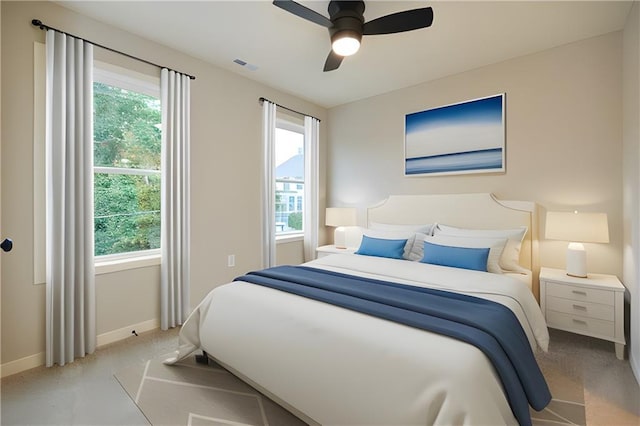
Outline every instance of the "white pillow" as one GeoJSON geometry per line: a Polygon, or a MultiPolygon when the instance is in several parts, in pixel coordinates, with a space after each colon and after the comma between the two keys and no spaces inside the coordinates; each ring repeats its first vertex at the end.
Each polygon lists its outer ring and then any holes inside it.
{"type": "Polygon", "coordinates": [[[422,233],[416,233],[414,239],[413,244],[409,251],[408,255],[406,256],[408,260],[416,261],[420,261],[424,256],[424,242],[426,238],[430,238],[432,236],[422,233]]]}
{"type": "Polygon", "coordinates": [[[428,235],[432,235],[433,233],[434,224],[420,224],[416,225],[410,224],[390,224],[374,222],[369,223],[369,229],[373,230],[384,231],[403,232],[407,232],[422,233],[428,235]]]}
{"type": "Polygon", "coordinates": [[[437,224],[434,228],[434,235],[441,235],[467,237],[474,237],[506,238],[507,241],[502,253],[499,264],[500,268],[504,271],[510,271],[521,272],[523,269],[519,262],[521,245],[528,228],[526,226],[513,229],[494,229],[494,230],[458,228],[441,224],[437,224]]]}
{"type": "MultiPolygon", "coordinates": [[[[424,241],[445,246],[472,248],[489,248],[489,252],[487,262],[487,271],[493,273],[504,273],[500,266],[500,260],[507,241],[507,238],[479,237],[466,237],[458,236],[436,235],[434,236],[424,236],[422,243],[422,253],[424,253],[424,241]]],[[[415,240],[418,240],[417,235],[415,240]]]]}

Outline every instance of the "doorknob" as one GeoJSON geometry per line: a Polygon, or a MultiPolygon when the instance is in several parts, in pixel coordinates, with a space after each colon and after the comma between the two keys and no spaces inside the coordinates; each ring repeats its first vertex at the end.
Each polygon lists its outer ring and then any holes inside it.
{"type": "Polygon", "coordinates": [[[3,251],[8,252],[12,250],[13,246],[13,242],[11,239],[7,238],[0,243],[0,247],[3,251]]]}

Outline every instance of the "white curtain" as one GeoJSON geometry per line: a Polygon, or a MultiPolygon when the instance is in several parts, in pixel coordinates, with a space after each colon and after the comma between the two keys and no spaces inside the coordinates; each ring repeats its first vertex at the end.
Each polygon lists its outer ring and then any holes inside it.
{"type": "Polygon", "coordinates": [[[309,261],[315,259],[318,240],[318,168],[319,120],[309,116],[305,116],[304,120],[305,136],[304,134],[305,172],[305,188],[303,230],[304,228],[304,260],[309,261]]]}
{"type": "Polygon", "coordinates": [[[263,180],[262,203],[262,252],[263,260],[262,265],[264,268],[275,266],[276,262],[275,218],[275,192],[274,161],[276,119],[276,105],[268,100],[263,100],[263,180]]]}
{"type": "Polygon", "coordinates": [[[190,293],[189,246],[190,222],[189,209],[190,201],[189,186],[190,102],[190,77],[162,68],[161,73],[162,136],[161,225],[161,290],[160,294],[161,310],[161,329],[165,330],[182,324],[190,312],[190,293]]]}
{"type": "Polygon", "coordinates": [[[49,29],[46,36],[46,246],[46,366],[63,365],[95,351],[96,343],[95,282],[93,220],[93,46],[89,43],[49,29]]]}

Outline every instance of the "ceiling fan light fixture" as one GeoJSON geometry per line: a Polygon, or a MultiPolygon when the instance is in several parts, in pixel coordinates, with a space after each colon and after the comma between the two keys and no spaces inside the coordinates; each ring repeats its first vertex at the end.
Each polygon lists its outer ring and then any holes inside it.
{"type": "Polygon", "coordinates": [[[321,26],[327,28],[330,36],[332,48],[325,61],[323,72],[336,70],[340,65],[345,57],[355,54],[359,49],[361,41],[363,35],[378,35],[400,33],[430,27],[433,21],[433,11],[431,7],[426,7],[411,9],[389,14],[368,21],[364,19],[365,0],[330,0],[327,9],[329,18],[293,0],[273,0],[274,5],[292,14],[321,26]]]}
{"type": "Polygon", "coordinates": [[[338,32],[332,36],[332,49],[337,55],[344,56],[350,56],[354,54],[358,51],[360,46],[360,42],[362,35],[354,31],[348,30],[338,32]]]}

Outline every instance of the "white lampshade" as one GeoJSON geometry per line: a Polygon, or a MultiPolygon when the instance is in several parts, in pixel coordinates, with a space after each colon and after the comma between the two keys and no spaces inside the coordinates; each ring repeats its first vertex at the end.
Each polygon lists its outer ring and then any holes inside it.
{"type": "Polygon", "coordinates": [[[326,218],[325,220],[326,226],[353,226],[357,224],[356,217],[356,208],[337,208],[326,208],[326,218]]]}
{"type": "Polygon", "coordinates": [[[589,213],[567,212],[548,212],[546,216],[546,228],[545,237],[548,239],[575,242],[602,243],[609,243],[608,221],[606,213],[589,213]]]}
{"type": "Polygon", "coordinates": [[[354,226],[357,224],[356,215],[356,208],[326,208],[325,222],[326,226],[331,226],[336,227],[334,234],[334,244],[338,248],[345,248],[345,226],[354,226]]]}
{"type": "Polygon", "coordinates": [[[579,277],[587,277],[586,256],[586,251],[582,243],[609,243],[608,221],[605,213],[552,212],[546,214],[545,237],[552,240],[558,240],[570,242],[567,251],[567,259],[566,270],[568,275],[579,277]]]}

